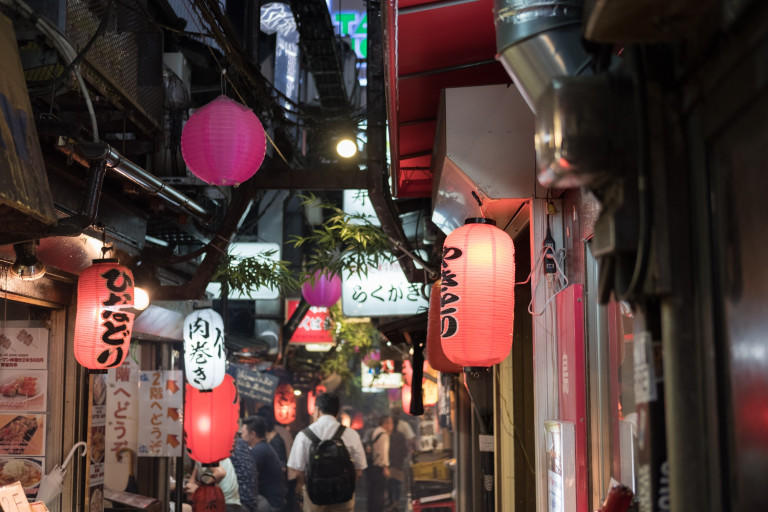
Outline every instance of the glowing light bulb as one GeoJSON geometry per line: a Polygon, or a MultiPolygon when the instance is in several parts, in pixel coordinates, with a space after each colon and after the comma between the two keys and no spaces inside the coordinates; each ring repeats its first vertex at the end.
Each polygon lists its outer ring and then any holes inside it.
{"type": "Polygon", "coordinates": [[[339,155],[344,158],[350,158],[354,156],[357,152],[357,145],[353,140],[348,138],[344,138],[337,143],[336,150],[339,155]]]}
{"type": "Polygon", "coordinates": [[[140,287],[134,287],[134,309],[143,310],[147,308],[150,302],[149,294],[146,290],[140,287]]]}

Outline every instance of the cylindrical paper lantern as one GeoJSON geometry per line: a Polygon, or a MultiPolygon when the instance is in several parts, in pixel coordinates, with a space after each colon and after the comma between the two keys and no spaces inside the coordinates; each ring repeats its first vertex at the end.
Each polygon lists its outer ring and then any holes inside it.
{"type": "Polygon", "coordinates": [[[514,318],[514,248],[512,239],[489,219],[468,219],[465,225],[456,229],[446,237],[443,248],[440,313],[442,349],[449,360],[464,367],[488,367],[503,361],[511,349],[514,318]]]}
{"type": "Polygon", "coordinates": [[[442,348],[440,322],[440,281],[438,280],[432,285],[431,290],[428,316],[427,339],[426,346],[427,360],[433,368],[441,372],[448,373],[461,373],[462,367],[451,362],[446,356],[442,348]]]}
{"type": "Polygon", "coordinates": [[[79,364],[90,369],[103,370],[121,365],[129,351],[135,313],[126,311],[134,305],[134,282],[132,272],[112,259],[94,260],[92,266],[82,272],[78,280],[78,294],[74,338],[74,354],[79,364]]]}
{"type": "Polygon", "coordinates": [[[353,416],[350,427],[354,430],[362,430],[364,427],[364,418],[362,412],[356,411],[353,416]]]}
{"type": "Polygon", "coordinates": [[[263,162],[266,150],[266,137],[264,129],[257,116],[247,107],[223,95],[194,112],[184,126],[181,139],[182,156],[190,171],[208,184],[225,186],[241,184],[257,172],[263,162]]]}
{"type": "Polygon", "coordinates": [[[411,416],[410,406],[411,407],[412,390],[410,384],[404,384],[401,389],[401,398],[403,411],[411,416]]]}
{"type": "Polygon", "coordinates": [[[438,389],[439,373],[432,367],[428,361],[424,361],[424,373],[422,390],[423,402],[423,406],[432,406],[436,404],[438,399],[438,389]]]}
{"type": "Polygon", "coordinates": [[[274,399],[274,415],[277,422],[283,425],[291,424],[296,418],[296,401],[293,387],[288,383],[282,383],[276,388],[274,399]]]}
{"type": "Polygon", "coordinates": [[[341,296],[341,278],[335,274],[331,275],[324,271],[316,271],[313,276],[314,284],[310,281],[305,282],[302,286],[302,294],[304,298],[310,305],[320,307],[331,307],[338,301],[341,296]]]}
{"type": "Polygon", "coordinates": [[[310,390],[307,395],[307,411],[310,416],[314,414],[316,405],[316,398],[321,394],[326,393],[326,388],[322,384],[318,384],[314,390],[310,390]]]}
{"type": "Polygon", "coordinates": [[[183,326],[185,369],[185,374],[187,382],[194,387],[203,391],[215,389],[222,381],[226,372],[226,356],[224,344],[224,325],[222,317],[215,310],[207,308],[194,311],[185,318],[183,326]]]}
{"type": "Polygon", "coordinates": [[[214,463],[230,456],[235,434],[238,429],[239,401],[233,377],[226,374],[222,383],[211,391],[205,392],[186,384],[185,391],[184,431],[186,447],[192,459],[204,464],[214,463]]]}

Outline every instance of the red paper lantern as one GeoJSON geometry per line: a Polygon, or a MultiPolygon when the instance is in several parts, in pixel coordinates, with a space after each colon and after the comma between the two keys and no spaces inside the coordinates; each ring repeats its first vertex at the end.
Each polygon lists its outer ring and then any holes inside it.
{"type": "Polygon", "coordinates": [[[364,427],[364,418],[362,412],[356,411],[352,419],[350,427],[354,430],[362,430],[364,427]]]}
{"type": "Polygon", "coordinates": [[[135,313],[125,310],[133,307],[134,297],[134,282],[132,272],[112,259],[94,260],[94,264],[81,273],[78,282],[78,294],[74,338],[74,353],[78,363],[87,368],[102,370],[121,365],[129,351],[135,313]]]}
{"type": "Polygon", "coordinates": [[[488,367],[503,361],[511,349],[514,318],[514,245],[510,237],[489,219],[468,219],[465,225],[456,229],[446,237],[443,249],[440,313],[442,349],[449,360],[464,367],[488,367]]]}
{"type": "Polygon", "coordinates": [[[410,407],[412,395],[412,390],[411,385],[405,383],[401,389],[401,394],[402,408],[405,413],[410,415],[410,407]]]}
{"type": "Polygon", "coordinates": [[[315,271],[313,278],[302,285],[302,294],[304,298],[310,305],[320,307],[330,307],[337,303],[341,295],[341,278],[335,274],[330,274],[324,271],[315,271]]]}
{"type": "Polygon", "coordinates": [[[184,126],[181,139],[182,156],[189,170],[199,178],[208,184],[225,186],[236,185],[245,181],[258,171],[264,159],[266,148],[266,135],[261,122],[251,109],[223,95],[195,111],[184,126]]]}
{"type": "Polygon", "coordinates": [[[184,432],[187,449],[192,459],[204,464],[214,463],[230,456],[235,436],[238,429],[239,405],[239,400],[233,377],[226,374],[222,383],[211,391],[201,391],[186,383],[185,388],[186,392],[184,418],[184,432]]]}
{"type": "Polygon", "coordinates": [[[326,393],[326,389],[324,385],[320,384],[313,389],[309,391],[307,397],[307,411],[310,416],[314,414],[316,405],[316,400],[317,396],[321,394],[326,393]]]}
{"type": "Polygon", "coordinates": [[[428,322],[426,348],[427,359],[432,368],[445,373],[458,373],[462,371],[462,367],[451,362],[446,356],[443,350],[440,332],[440,281],[438,280],[431,286],[430,302],[428,316],[428,322]]]}
{"type": "Polygon", "coordinates": [[[293,387],[288,383],[282,383],[277,387],[274,398],[274,415],[277,422],[283,425],[287,425],[293,423],[296,418],[296,401],[293,387]]]}

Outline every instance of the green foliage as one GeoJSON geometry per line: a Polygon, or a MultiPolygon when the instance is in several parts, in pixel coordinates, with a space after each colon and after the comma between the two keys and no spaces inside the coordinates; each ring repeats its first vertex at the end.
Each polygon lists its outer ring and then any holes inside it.
{"type": "Polygon", "coordinates": [[[318,270],[340,275],[344,272],[347,277],[352,275],[367,276],[368,267],[378,267],[381,263],[393,261],[391,242],[382,229],[374,225],[362,214],[349,214],[332,204],[323,203],[314,195],[302,196],[303,204],[319,206],[329,214],[327,220],[308,235],[303,237],[294,236],[291,241],[295,247],[307,246],[309,250],[305,261],[306,269],[302,280],[307,281],[318,270]]]}
{"type": "Polygon", "coordinates": [[[300,284],[294,273],[290,269],[286,261],[276,261],[269,258],[276,251],[267,251],[257,256],[240,258],[228,254],[219,267],[212,280],[227,285],[230,291],[235,291],[249,296],[258,288],[264,286],[278,289],[285,291],[299,288],[300,284]]]}
{"type": "Polygon", "coordinates": [[[354,387],[360,387],[360,376],[353,373],[359,361],[375,348],[377,348],[381,335],[369,320],[350,320],[342,315],[341,307],[337,303],[330,310],[335,343],[334,348],[326,353],[321,363],[321,372],[326,375],[335,373],[341,376],[347,388],[354,387]]]}

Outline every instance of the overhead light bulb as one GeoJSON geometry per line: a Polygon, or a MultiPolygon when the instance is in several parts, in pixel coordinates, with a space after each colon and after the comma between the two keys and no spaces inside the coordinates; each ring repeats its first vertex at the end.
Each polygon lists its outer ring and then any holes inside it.
{"type": "Polygon", "coordinates": [[[150,302],[149,294],[144,288],[137,286],[134,289],[134,303],[133,308],[137,310],[143,310],[147,308],[150,302]]]}
{"type": "Polygon", "coordinates": [[[300,396],[302,395],[302,391],[298,389],[295,389],[294,391],[294,395],[296,396],[300,396]]]}
{"type": "Polygon", "coordinates": [[[343,138],[337,143],[336,148],[338,155],[344,158],[350,158],[354,156],[357,152],[357,146],[353,139],[347,138],[343,138]]]}

